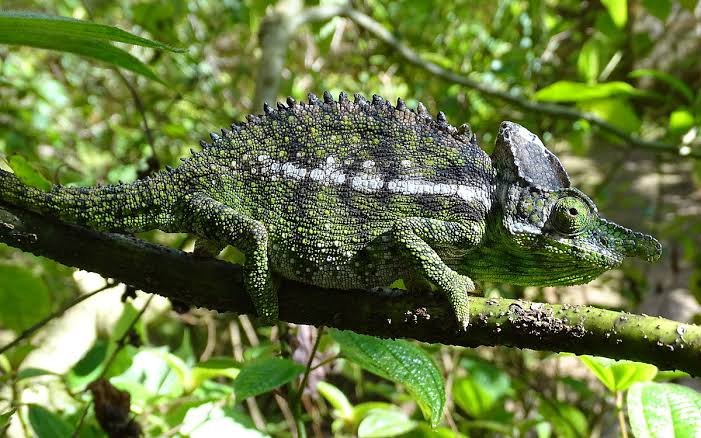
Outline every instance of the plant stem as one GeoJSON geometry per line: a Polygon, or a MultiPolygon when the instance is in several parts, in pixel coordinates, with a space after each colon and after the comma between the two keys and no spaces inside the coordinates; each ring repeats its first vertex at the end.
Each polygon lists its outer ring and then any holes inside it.
{"type": "Polygon", "coordinates": [[[616,391],[616,405],[618,417],[619,425],[621,432],[621,438],[628,438],[627,426],[623,409],[623,391],[616,391]]]}

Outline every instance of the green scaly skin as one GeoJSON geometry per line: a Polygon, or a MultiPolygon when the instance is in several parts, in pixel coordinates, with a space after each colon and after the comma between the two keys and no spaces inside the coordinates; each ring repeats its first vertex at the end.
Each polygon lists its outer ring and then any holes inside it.
{"type": "Polygon", "coordinates": [[[138,232],[156,228],[170,232],[192,232],[203,239],[196,252],[215,253],[228,243],[245,252],[245,284],[259,315],[271,322],[278,318],[277,296],[271,281],[271,273],[322,287],[353,289],[386,286],[399,278],[419,282],[427,280],[446,295],[462,328],[469,323],[468,293],[475,290],[473,280],[493,280],[525,285],[577,284],[587,282],[604,271],[619,265],[625,256],[640,256],[652,261],[660,256],[660,244],[652,238],[601,219],[590,199],[572,187],[558,159],[534,135],[518,125],[505,121],[500,128],[495,151],[490,157],[480,149],[467,124],[454,129],[440,112],[434,121],[422,105],[411,111],[400,101],[394,107],[376,95],[370,103],[357,94],[354,103],[342,93],[337,101],[325,92],[323,103],[311,94],[308,105],[290,99],[275,110],[266,105],[265,113],[212,136],[212,141],[178,167],[131,184],[90,188],[55,187],[48,193],[22,184],[12,174],[0,171],[0,200],[102,231],[138,232]]]}

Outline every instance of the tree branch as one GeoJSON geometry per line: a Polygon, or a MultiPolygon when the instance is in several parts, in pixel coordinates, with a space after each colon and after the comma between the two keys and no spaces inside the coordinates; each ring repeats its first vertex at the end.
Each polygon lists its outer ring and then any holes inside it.
{"type": "MultiPolygon", "coordinates": [[[[534,303],[518,300],[472,297],[470,326],[466,334],[458,329],[446,300],[439,296],[409,293],[393,296],[374,292],[330,290],[286,280],[280,285],[280,319],[293,323],[335,327],[385,337],[411,338],[426,342],[465,346],[498,345],[581,354],[590,354],[652,363],[663,369],[679,369],[701,377],[701,327],[659,318],[605,310],[592,307],[534,303]]],[[[253,313],[253,307],[242,286],[241,268],[215,259],[202,258],[125,236],[95,232],[0,203],[0,241],[26,251],[53,259],[61,263],[99,273],[142,290],[164,296],[180,302],[222,311],[253,313]]]]}

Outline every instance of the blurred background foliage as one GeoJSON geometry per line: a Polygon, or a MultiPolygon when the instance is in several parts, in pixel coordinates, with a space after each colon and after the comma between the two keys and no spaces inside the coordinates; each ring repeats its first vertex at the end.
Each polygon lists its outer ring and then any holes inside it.
{"type": "MultiPolygon", "coordinates": [[[[109,25],[170,47],[123,39],[113,44],[92,36],[92,45],[70,45],[77,36],[47,37],[50,21],[37,28],[4,17],[0,22],[0,125],[0,156],[17,172],[40,181],[77,185],[131,181],[169,165],[174,166],[212,132],[261,109],[258,103],[268,96],[304,98],[310,92],[379,94],[390,100],[401,96],[412,108],[422,101],[432,113],[443,110],[453,124],[468,123],[489,152],[501,120],[515,120],[535,132],[561,157],[577,185],[590,194],[603,212],[620,223],[655,234],[664,241],[664,259],[655,266],[631,263],[586,286],[566,288],[517,288],[494,284],[481,285],[487,294],[606,307],[666,316],[680,321],[701,322],[701,7],[696,0],[562,0],[352,1],[350,7],[365,14],[426,61],[513,99],[508,101],[435,74],[413,63],[356,20],[337,14],[310,16],[335,2],[267,1],[3,0],[2,10],[26,10],[109,25]],[[540,109],[552,103],[596,116],[616,132],[581,118],[540,109]],[[31,34],[38,38],[31,48],[17,43],[31,34]],[[282,62],[279,73],[272,64],[276,55],[282,62]]],[[[146,436],[328,436],[612,436],[628,432],[640,436],[668,426],[680,436],[693,436],[701,426],[699,393],[681,386],[651,382],[672,380],[699,388],[699,381],[641,365],[500,348],[463,349],[407,343],[387,344],[341,332],[319,333],[312,327],[259,326],[245,316],[223,315],[199,309],[176,313],[166,301],[117,287],[100,278],[0,245],[0,346],[36,323],[49,318],[49,324],[0,355],[0,434],[7,425],[12,436],[105,436],[111,429],[98,423],[106,414],[124,437],[141,429],[146,436]],[[655,417],[649,410],[665,398],[682,413],[682,423],[655,417]],[[401,369],[408,360],[423,364],[421,373],[401,369]],[[107,289],[63,312],[76,298],[107,289]]],[[[140,236],[173,247],[192,249],[189,236],[150,232],[140,236]]],[[[240,259],[231,249],[224,257],[240,259]]]]}

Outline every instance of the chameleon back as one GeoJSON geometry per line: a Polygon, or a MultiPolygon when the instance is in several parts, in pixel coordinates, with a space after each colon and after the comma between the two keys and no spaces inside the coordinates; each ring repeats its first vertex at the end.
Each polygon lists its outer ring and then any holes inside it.
{"type": "Polygon", "coordinates": [[[382,237],[398,218],[416,216],[454,222],[483,221],[491,206],[495,174],[489,158],[478,146],[475,138],[466,126],[459,130],[447,124],[442,114],[434,121],[421,106],[417,111],[408,110],[400,101],[396,107],[377,97],[369,102],[357,96],[353,103],[342,96],[337,102],[326,95],[323,103],[311,97],[309,105],[288,100],[289,105],[267,110],[263,117],[249,117],[247,123],[232,126],[232,130],[213,136],[213,143],[187,161],[185,167],[191,165],[211,170],[211,174],[196,179],[190,185],[198,190],[204,190],[217,200],[265,224],[271,238],[271,261],[273,269],[288,277],[325,286],[347,287],[376,286],[401,275],[394,253],[382,237]],[[358,275],[367,276],[366,281],[358,282],[358,275]]]}

